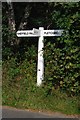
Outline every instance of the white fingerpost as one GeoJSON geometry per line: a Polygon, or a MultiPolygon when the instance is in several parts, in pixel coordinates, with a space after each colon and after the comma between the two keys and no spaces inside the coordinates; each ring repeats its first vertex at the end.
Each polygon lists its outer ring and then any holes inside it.
{"type": "Polygon", "coordinates": [[[43,55],[44,41],[43,32],[44,28],[43,27],[39,27],[40,32],[40,36],[38,42],[38,58],[37,71],[37,86],[40,86],[42,83],[43,78],[44,80],[44,60],[43,55]]]}
{"type": "Polygon", "coordinates": [[[44,80],[44,60],[43,55],[44,41],[44,37],[60,36],[61,36],[63,32],[63,30],[44,30],[44,27],[39,27],[39,29],[32,28],[34,29],[32,30],[21,30],[17,31],[17,36],[20,37],[39,37],[38,44],[38,56],[37,71],[37,86],[40,86],[42,83],[43,78],[44,80]]]}

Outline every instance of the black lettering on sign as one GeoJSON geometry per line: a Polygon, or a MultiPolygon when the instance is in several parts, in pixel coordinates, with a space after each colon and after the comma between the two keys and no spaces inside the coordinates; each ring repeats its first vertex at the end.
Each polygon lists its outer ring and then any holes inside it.
{"type": "Polygon", "coordinates": [[[55,32],[44,32],[44,34],[47,34],[45,35],[50,34],[59,34],[59,32],[57,31],[53,31],[55,32]]]}
{"type": "Polygon", "coordinates": [[[58,31],[57,31],[55,32],[54,33],[54,34],[58,34],[58,31]]]}
{"type": "Polygon", "coordinates": [[[31,32],[20,32],[16,34],[20,35],[33,35],[33,33],[31,32]]]}
{"type": "Polygon", "coordinates": [[[26,32],[26,35],[28,35],[28,32],[26,32]]]}
{"type": "Polygon", "coordinates": [[[21,33],[16,33],[19,35],[21,35],[21,33]]]}
{"type": "Polygon", "coordinates": [[[20,33],[22,32],[16,34],[21,35],[23,34],[26,35],[26,33],[20,33]]]}
{"type": "Polygon", "coordinates": [[[27,33],[30,34],[34,34],[31,32],[27,33]]]}
{"type": "Polygon", "coordinates": [[[44,32],[44,34],[54,34],[54,32],[44,32]]]}
{"type": "Polygon", "coordinates": [[[25,31],[23,34],[26,35],[25,31]]]}

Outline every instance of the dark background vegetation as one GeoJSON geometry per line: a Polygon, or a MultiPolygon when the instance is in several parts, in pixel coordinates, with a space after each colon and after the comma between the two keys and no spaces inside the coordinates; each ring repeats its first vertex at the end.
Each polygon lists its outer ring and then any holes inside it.
{"type": "MultiPolygon", "coordinates": [[[[71,100],[71,103],[68,103],[72,105],[71,110],[77,107],[79,112],[80,109],[78,99],[79,99],[80,85],[79,87],[80,69],[80,16],[80,4],[79,2],[73,3],[55,3],[57,2],[51,3],[46,3],[48,2],[40,3],[8,3],[4,2],[6,3],[2,3],[2,23],[3,53],[2,52],[3,59],[3,104],[5,104],[22,107],[20,105],[27,107],[33,105],[31,106],[36,106],[35,99],[31,102],[32,97],[30,97],[31,95],[35,97],[36,94],[38,100],[38,94],[41,94],[42,98],[40,98],[41,100],[44,98],[43,103],[45,103],[47,107],[44,106],[46,109],[50,107],[50,109],[66,111],[60,106],[59,105],[60,110],[56,107],[52,107],[47,105],[49,104],[44,102],[45,98],[44,97],[47,97],[48,102],[52,102],[53,98],[58,100],[63,99],[67,99],[71,100]],[[44,49],[45,71],[45,75],[43,83],[41,87],[37,88],[36,84],[37,62],[37,54],[38,38],[17,38],[16,33],[17,30],[21,30],[23,29],[30,30],[34,28],[38,28],[40,27],[44,27],[44,29],[63,29],[64,31],[63,35],[60,37],[45,37],[44,42],[45,46],[44,49]],[[21,104],[21,101],[25,101],[25,100],[29,102],[24,102],[24,105],[21,104]],[[74,104],[78,102],[78,105],[74,104]]],[[[42,103],[43,102],[40,102],[40,107],[42,103]]],[[[54,105],[57,106],[58,102],[54,105]]],[[[63,101],[63,106],[65,106],[64,103],[63,101]]],[[[76,113],[78,112],[74,112],[72,113],[76,113]]],[[[33,107],[36,108],[38,107],[33,107]]]]}

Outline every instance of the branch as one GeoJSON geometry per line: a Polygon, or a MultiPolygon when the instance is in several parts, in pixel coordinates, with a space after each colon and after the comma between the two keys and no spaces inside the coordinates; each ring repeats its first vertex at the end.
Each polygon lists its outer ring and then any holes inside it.
{"type": "Polygon", "coordinates": [[[25,27],[26,25],[27,27],[27,20],[30,14],[31,7],[29,6],[30,5],[26,6],[24,15],[22,19],[18,29],[21,30],[19,29],[24,29],[25,27]]]}

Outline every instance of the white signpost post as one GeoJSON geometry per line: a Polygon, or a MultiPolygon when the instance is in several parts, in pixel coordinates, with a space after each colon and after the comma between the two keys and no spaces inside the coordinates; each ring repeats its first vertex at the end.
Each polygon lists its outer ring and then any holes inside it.
{"type": "Polygon", "coordinates": [[[43,55],[44,41],[44,37],[48,37],[49,35],[49,37],[54,36],[61,36],[63,31],[64,30],[44,30],[44,28],[43,27],[39,27],[39,29],[32,28],[34,29],[32,30],[23,30],[17,31],[17,36],[20,37],[39,37],[38,46],[38,57],[37,72],[37,86],[40,86],[42,83],[43,78],[44,80],[44,60],[43,55]]]}

